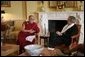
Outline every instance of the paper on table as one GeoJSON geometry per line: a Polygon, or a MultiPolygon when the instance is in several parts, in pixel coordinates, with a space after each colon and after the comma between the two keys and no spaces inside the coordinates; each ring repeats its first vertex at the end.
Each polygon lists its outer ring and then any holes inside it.
{"type": "Polygon", "coordinates": [[[33,36],[28,36],[27,35],[26,40],[32,42],[35,37],[35,35],[31,35],[33,36]]]}

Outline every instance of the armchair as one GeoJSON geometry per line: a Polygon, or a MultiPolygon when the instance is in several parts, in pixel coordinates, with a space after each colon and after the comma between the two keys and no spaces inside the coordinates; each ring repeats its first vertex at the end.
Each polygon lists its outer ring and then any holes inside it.
{"type": "Polygon", "coordinates": [[[69,47],[70,49],[75,48],[78,44],[78,42],[80,34],[81,25],[77,25],[78,29],[78,34],[71,37],[72,38],[71,45],[69,47]]]}

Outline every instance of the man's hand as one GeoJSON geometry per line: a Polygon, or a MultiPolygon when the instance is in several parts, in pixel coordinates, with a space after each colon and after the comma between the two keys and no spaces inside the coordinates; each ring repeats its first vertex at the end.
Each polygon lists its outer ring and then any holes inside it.
{"type": "Polygon", "coordinates": [[[62,33],[58,31],[55,33],[58,34],[60,36],[62,36],[62,33]]]}
{"type": "Polygon", "coordinates": [[[70,37],[73,39],[77,37],[75,36],[70,37]]]}
{"type": "Polygon", "coordinates": [[[35,31],[31,29],[32,30],[28,30],[29,33],[34,33],[35,31]]]}

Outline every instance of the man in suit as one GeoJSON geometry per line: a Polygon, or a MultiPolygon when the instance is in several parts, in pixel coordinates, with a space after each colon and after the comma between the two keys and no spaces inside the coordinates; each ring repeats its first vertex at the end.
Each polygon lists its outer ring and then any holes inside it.
{"type": "Polygon", "coordinates": [[[76,19],[74,16],[69,16],[67,22],[67,23],[63,28],[61,32],[58,31],[54,32],[50,32],[49,45],[49,47],[51,47],[47,49],[50,49],[51,48],[53,50],[55,49],[53,48],[57,45],[66,44],[64,45],[69,46],[71,43],[71,36],[72,36],[78,33],[78,29],[75,23],[76,19]]]}

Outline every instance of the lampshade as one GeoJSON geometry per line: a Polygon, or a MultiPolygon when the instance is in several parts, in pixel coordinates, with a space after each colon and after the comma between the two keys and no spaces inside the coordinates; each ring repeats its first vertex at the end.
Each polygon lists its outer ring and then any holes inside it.
{"type": "Polygon", "coordinates": [[[5,14],[5,11],[3,10],[2,9],[1,14],[5,14]]]}

